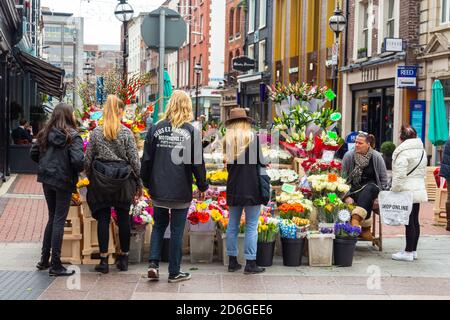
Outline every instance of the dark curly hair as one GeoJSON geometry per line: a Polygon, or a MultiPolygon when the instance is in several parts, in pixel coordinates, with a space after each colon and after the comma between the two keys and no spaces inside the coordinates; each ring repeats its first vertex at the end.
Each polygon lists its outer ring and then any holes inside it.
{"type": "Polygon", "coordinates": [[[400,137],[401,141],[405,141],[409,139],[413,139],[417,138],[417,134],[416,130],[412,127],[408,125],[402,125],[400,132],[400,137]]]}

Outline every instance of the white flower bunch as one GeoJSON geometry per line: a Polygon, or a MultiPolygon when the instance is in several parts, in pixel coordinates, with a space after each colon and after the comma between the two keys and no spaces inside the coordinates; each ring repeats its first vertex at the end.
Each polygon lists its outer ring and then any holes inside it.
{"type": "Polygon", "coordinates": [[[275,198],[278,203],[284,203],[291,204],[298,203],[305,198],[304,197],[300,192],[292,193],[292,194],[284,192],[281,192],[281,194],[275,198]]]}
{"type": "Polygon", "coordinates": [[[350,190],[350,185],[346,184],[346,180],[340,177],[338,177],[336,181],[330,182],[328,175],[312,175],[308,177],[308,182],[310,183],[313,190],[318,192],[325,191],[333,192],[346,193],[350,190]]]}

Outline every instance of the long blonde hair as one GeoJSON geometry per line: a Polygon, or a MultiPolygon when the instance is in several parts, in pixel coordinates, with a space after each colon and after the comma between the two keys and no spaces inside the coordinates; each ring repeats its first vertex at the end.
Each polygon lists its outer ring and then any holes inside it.
{"type": "Polygon", "coordinates": [[[191,98],[183,91],[179,90],[175,90],[172,94],[167,107],[167,110],[163,118],[170,121],[173,128],[177,128],[181,127],[185,123],[190,123],[193,119],[193,111],[191,98]]]}
{"type": "Polygon", "coordinates": [[[103,117],[104,121],[103,126],[103,134],[107,141],[111,141],[117,139],[117,137],[121,127],[121,111],[123,111],[125,107],[123,101],[114,95],[108,95],[106,103],[103,110],[103,117]]]}
{"type": "Polygon", "coordinates": [[[226,132],[223,146],[225,158],[227,162],[232,162],[236,160],[247,149],[254,138],[254,136],[250,122],[246,120],[237,120],[229,123],[226,127],[226,132]]]}

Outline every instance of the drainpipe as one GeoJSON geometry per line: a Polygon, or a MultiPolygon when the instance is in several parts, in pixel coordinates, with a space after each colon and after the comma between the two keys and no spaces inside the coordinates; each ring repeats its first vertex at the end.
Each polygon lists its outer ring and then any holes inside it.
{"type": "Polygon", "coordinates": [[[346,22],[345,35],[345,39],[344,58],[344,65],[347,66],[348,64],[348,33],[349,23],[349,19],[350,11],[349,13],[350,7],[349,0],[343,0],[346,2],[346,6],[345,13],[347,24],[346,22]]]}

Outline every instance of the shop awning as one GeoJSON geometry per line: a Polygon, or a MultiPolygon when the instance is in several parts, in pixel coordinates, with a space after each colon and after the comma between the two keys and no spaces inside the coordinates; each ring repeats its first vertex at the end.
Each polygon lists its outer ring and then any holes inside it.
{"type": "Polygon", "coordinates": [[[14,48],[14,55],[25,71],[31,73],[38,86],[38,90],[43,93],[56,97],[60,99],[65,95],[65,87],[64,80],[65,70],[54,66],[47,62],[24,52],[17,48],[14,48]]]}

